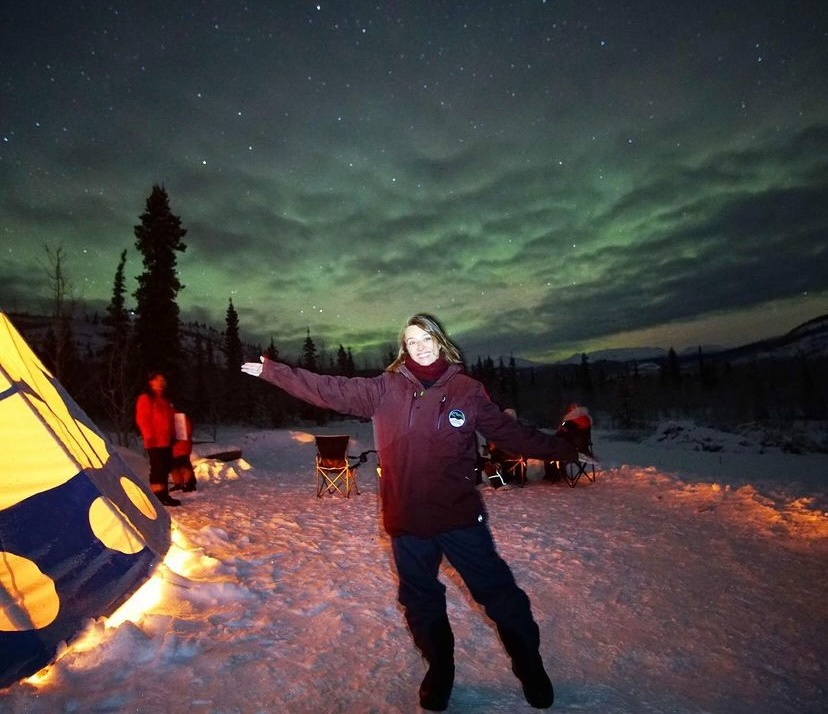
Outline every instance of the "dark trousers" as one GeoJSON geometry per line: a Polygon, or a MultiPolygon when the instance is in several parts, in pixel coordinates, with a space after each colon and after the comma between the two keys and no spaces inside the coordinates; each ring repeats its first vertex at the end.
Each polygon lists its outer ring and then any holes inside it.
{"type": "Polygon", "coordinates": [[[172,466],[172,446],[151,448],[146,449],[150,467],[149,478],[151,489],[154,494],[167,494],[169,476],[172,466]]]}
{"type": "Polygon", "coordinates": [[[509,567],[497,553],[490,531],[482,524],[468,528],[455,530],[427,538],[405,535],[392,537],[392,547],[399,578],[398,600],[404,609],[404,614],[415,644],[429,662],[445,658],[446,643],[454,640],[444,632],[448,625],[446,611],[445,587],[438,579],[439,566],[444,555],[462,578],[474,600],[480,604],[496,625],[502,641],[513,660],[536,656],[539,648],[539,629],[532,615],[528,597],[517,585],[509,567]]]}

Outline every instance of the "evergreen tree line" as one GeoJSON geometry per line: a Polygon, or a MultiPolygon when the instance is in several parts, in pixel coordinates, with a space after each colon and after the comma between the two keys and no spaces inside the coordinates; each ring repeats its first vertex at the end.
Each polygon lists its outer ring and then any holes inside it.
{"type": "MultiPolygon", "coordinates": [[[[51,307],[45,331],[39,329],[44,321],[29,315],[10,316],[52,373],[95,421],[111,431],[122,445],[131,443],[137,434],[134,423],[134,403],[152,371],[163,371],[168,377],[170,396],[177,409],[187,412],[195,424],[203,428],[225,423],[251,423],[278,426],[295,419],[325,420],[329,416],[240,373],[241,363],[263,354],[275,360],[280,355],[272,337],[269,346],[243,344],[240,334],[238,313],[229,297],[223,333],[200,323],[181,324],[177,297],[186,286],[178,278],[177,255],[187,249],[180,218],[172,212],[165,187],[155,184],[134,231],[136,249],[142,258],[143,268],[133,293],[134,307],[130,307],[126,270],[128,250],[122,250],[115,272],[111,299],[103,316],[86,317],[92,332],[103,336],[101,345],[91,338],[84,343],[75,333],[80,308],[71,298],[63,248],[48,252],[51,307]]],[[[333,359],[319,353],[309,331],[298,364],[314,370],[349,375],[356,373],[352,352],[341,344],[333,359]]]]}
{"type": "MultiPolygon", "coordinates": [[[[321,423],[333,416],[240,373],[240,364],[261,354],[277,360],[280,355],[272,337],[268,348],[242,343],[237,312],[229,297],[223,332],[199,323],[181,324],[177,299],[184,286],[178,278],[177,255],[186,250],[181,220],[171,210],[164,186],[154,185],[134,231],[136,248],[144,262],[130,308],[126,274],[127,250],[122,251],[116,267],[111,300],[102,319],[92,315],[91,322],[102,322],[103,345],[93,346],[91,341],[81,346],[73,332],[77,307],[70,298],[62,248],[48,253],[52,304],[47,331],[32,346],[69,392],[96,421],[113,432],[121,444],[129,443],[136,435],[133,419],[134,402],[151,371],[162,370],[169,376],[171,398],[201,429],[227,422],[276,427],[299,421],[321,423]]],[[[826,420],[828,368],[824,359],[795,358],[732,364],[705,357],[700,350],[694,362],[681,362],[672,348],[657,370],[642,372],[637,364],[600,363],[592,366],[585,354],[580,364],[517,369],[514,358],[505,363],[487,357],[466,368],[483,383],[501,408],[513,407],[522,419],[538,426],[555,427],[568,403],[584,403],[604,426],[633,430],[665,418],[686,417],[717,426],[757,421],[781,425],[803,419],[826,420]]],[[[308,329],[297,364],[313,371],[351,376],[358,374],[350,348],[340,345],[335,355],[320,355],[308,329]]],[[[14,318],[24,335],[31,324],[24,315],[14,318]]],[[[384,364],[392,362],[397,353],[392,347],[384,364]]],[[[358,373],[377,374],[383,366],[358,373]]]]}
{"type": "Polygon", "coordinates": [[[828,421],[828,359],[799,355],[783,358],[746,360],[733,363],[716,355],[704,355],[700,348],[694,359],[680,361],[672,348],[664,360],[644,366],[637,363],[603,362],[593,365],[585,354],[578,365],[555,365],[517,371],[518,411],[528,422],[553,427],[558,423],[567,405],[574,402],[587,405],[600,426],[620,431],[647,432],[660,421],[688,419],[700,424],[729,431],[760,427],[765,434],[768,446],[779,446],[790,451],[828,451],[828,440],[813,444],[806,426],[828,421]]]}

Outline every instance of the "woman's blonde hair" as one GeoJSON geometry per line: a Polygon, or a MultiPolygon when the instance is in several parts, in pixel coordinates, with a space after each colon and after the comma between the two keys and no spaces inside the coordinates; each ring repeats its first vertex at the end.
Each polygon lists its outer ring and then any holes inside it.
{"type": "Polygon", "coordinates": [[[418,327],[430,335],[437,344],[444,359],[449,363],[459,364],[463,362],[462,356],[459,350],[450,340],[436,318],[425,314],[416,314],[409,318],[404,327],[400,330],[398,354],[392,363],[387,367],[387,371],[397,371],[408,353],[405,344],[405,330],[412,325],[418,327]]]}

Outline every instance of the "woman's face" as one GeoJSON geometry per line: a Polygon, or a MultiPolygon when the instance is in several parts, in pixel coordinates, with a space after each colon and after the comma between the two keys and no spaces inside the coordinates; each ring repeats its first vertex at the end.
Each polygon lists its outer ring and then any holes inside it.
{"type": "Polygon", "coordinates": [[[154,394],[163,394],[166,387],[166,380],[164,376],[159,374],[160,375],[155,375],[149,380],[149,384],[150,388],[154,394]]]}
{"type": "Polygon", "coordinates": [[[422,366],[427,366],[433,363],[438,359],[440,350],[438,345],[431,335],[418,326],[411,325],[406,328],[404,332],[404,339],[405,347],[410,357],[418,364],[422,366]]]}

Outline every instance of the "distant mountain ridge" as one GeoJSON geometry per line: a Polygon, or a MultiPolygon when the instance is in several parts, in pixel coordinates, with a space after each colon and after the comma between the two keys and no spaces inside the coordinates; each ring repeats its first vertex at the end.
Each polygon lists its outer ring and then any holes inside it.
{"type": "MultiPolygon", "coordinates": [[[[587,353],[590,362],[606,361],[611,362],[638,362],[659,361],[667,358],[669,349],[650,347],[634,347],[632,348],[613,348],[587,353]]],[[[706,355],[711,355],[726,352],[727,348],[717,345],[701,345],[702,352],[706,355]]],[[[694,346],[677,352],[678,359],[684,359],[697,356],[699,348],[694,346]]],[[[582,353],[575,353],[570,357],[555,363],[560,365],[569,364],[579,364],[582,359],[582,353]]]]}
{"type": "Polygon", "coordinates": [[[783,359],[801,356],[811,358],[828,358],[828,315],[823,315],[801,324],[783,335],[766,339],[739,347],[726,350],[718,354],[721,357],[735,362],[753,359],[783,359]]]}
{"type": "MultiPolygon", "coordinates": [[[[733,348],[727,348],[717,345],[701,345],[701,351],[707,357],[714,357],[735,362],[757,359],[780,359],[801,356],[812,358],[828,358],[828,315],[823,315],[812,319],[796,327],[783,335],[762,340],[733,348]]],[[[589,352],[574,353],[571,357],[551,363],[556,366],[576,365],[580,364],[585,353],[590,364],[602,362],[625,363],[658,363],[666,359],[669,350],[658,347],[631,347],[629,348],[611,348],[589,352]]],[[[676,354],[680,360],[696,359],[699,347],[682,350],[676,354]]],[[[521,368],[542,366],[527,360],[516,359],[516,367],[521,368]]]]}
{"type": "Polygon", "coordinates": [[[589,362],[593,363],[602,361],[611,362],[635,362],[658,361],[666,358],[668,353],[667,349],[652,347],[633,347],[629,348],[611,348],[585,353],[574,353],[571,357],[556,362],[557,365],[580,364],[584,354],[586,354],[589,362]]]}

